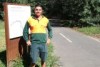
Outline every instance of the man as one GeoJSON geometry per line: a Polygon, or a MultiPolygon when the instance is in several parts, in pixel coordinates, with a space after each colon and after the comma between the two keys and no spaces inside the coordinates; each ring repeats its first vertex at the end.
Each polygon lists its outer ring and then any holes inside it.
{"type": "Polygon", "coordinates": [[[38,56],[41,58],[41,63],[42,67],[46,67],[46,63],[47,53],[47,44],[51,44],[50,43],[52,36],[52,31],[51,26],[48,19],[44,16],[43,15],[43,9],[41,5],[37,4],[34,9],[35,16],[33,17],[31,16],[28,20],[28,21],[25,26],[23,32],[23,37],[25,40],[28,46],[29,45],[31,47],[30,52],[30,54],[32,61],[31,67],[35,67],[36,65],[36,63],[38,56]],[[30,27],[31,35],[29,39],[29,31],[28,33],[29,29],[30,27]],[[46,30],[48,30],[48,37],[47,39],[46,30]]]}

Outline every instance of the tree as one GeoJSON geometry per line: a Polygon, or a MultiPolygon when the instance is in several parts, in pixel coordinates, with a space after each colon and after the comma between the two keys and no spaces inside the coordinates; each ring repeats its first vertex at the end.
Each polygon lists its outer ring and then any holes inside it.
{"type": "Polygon", "coordinates": [[[50,18],[56,17],[57,18],[71,20],[76,22],[80,22],[80,24],[83,23],[81,24],[85,23],[83,24],[88,23],[97,24],[99,23],[100,25],[100,18],[99,20],[100,14],[100,0],[5,0],[8,2],[23,4],[30,4],[32,8],[33,8],[36,3],[39,3],[43,5],[45,11],[44,14],[45,14],[50,18]]]}
{"type": "Polygon", "coordinates": [[[27,4],[28,2],[28,0],[6,0],[7,2],[14,3],[23,4],[27,4]]]}
{"type": "Polygon", "coordinates": [[[99,20],[100,16],[100,0],[85,0],[84,10],[81,14],[82,18],[80,20],[83,22],[89,23],[91,25],[97,26],[95,25],[100,24],[100,18],[99,20]]]}

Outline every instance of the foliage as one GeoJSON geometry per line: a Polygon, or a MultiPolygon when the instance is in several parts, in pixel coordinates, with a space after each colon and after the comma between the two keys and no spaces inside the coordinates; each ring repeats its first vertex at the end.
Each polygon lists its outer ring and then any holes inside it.
{"type": "Polygon", "coordinates": [[[0,52],[4,50],[5,50],[5,32],[4,25],[3,21],[0,20],[0,52]]]}
{"type": "Polygon", "coordinates": [[[5,34],[4,25],[3,21],[0,20],[0,67],[5,67],[6,65],[5,66],[6,62],[6,52],[5,49],[6,51],[5,40],[5,36],[4,32],[5,34]]]}
{"type": "Polygon", "coordinates": [[[74,20],[75,19],[76,21],[78,17],[79,19],[79,17],[78,13],[82,11],[83,10],[82,7],[84,3],[84,1],[80,0],[49,0],[47,3],[47,9],[49,10],[47,10],[49,17],[55,16],[53,17],[58,18],[65,19],[69,20],[67,19],[73,19],[74,20]]]}
{"type": "Polygon", "coordinates": [[[83,28],[78,29],[78,31],[85,33],[85,34],[94,36],[99,35],[100,38],[100,27],[85,27],[83,28]]]}
{"type": "Polygon", "coordinates": [[[88,23],[94,26],[98,25],[99,23],[100,25],[100,0],[85,0],[84,10],[80,15],[83,17],[80,19],[83,23],[84,22],[88,23]]]}
{"type": "Polygon", "coordinates": [[[97,26],[95,25],[100,25],[100,0],[7,0],[5,1],[14,3],[23,4],[30,4],[32,7],[33,8],[36,3],[39,3],[43,5],[44,9],[44,14],[48,16],[50,18],[52,18],[65,19],[70,21],[68,22],[73,21],[74,21],[74,26],[78,26],[82,27],[86,25],[86,26],[90,25],[97,26]]]}

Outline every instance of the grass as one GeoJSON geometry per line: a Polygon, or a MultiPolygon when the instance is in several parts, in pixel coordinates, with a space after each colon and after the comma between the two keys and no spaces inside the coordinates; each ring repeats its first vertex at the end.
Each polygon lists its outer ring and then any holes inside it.
{"type": "MultiPolygon", "coordinates": [[[[5,36],[4,23],[3,21],[0,21],[0,67],[6,67],[6,51],[5,40],[5,36]]],[[[57,63],[58,59],[54,54],[53,56],[53,48],[52,44],[48,46],[48,56],[47,63],[47,67],[58,67],[58,61],[57,63]]],[[[12,61],[12,65],[9,67],[24,67],[24,60],[21,58],[16,59],[18,60],[12,61]]],[[[37,63],[39,66],[40,67],[40,58],[37,63]]],[[[28,61],[27,60],[27,62],[28,62],[28,61]]]]}
{"type": "Polygon", "coordinates": [[[77,30],[91,36],[95,36],[99,38],[100,38],[100,27],[82,27],[84,28],[80,28],[77,30]]]}
{"type": "Polygon", "coordinates": [[[5,46],[5,34],[4,25],[3,21],[0,21],[0,52],[6,49],[5,46]]]}
{"type": "Polygon", "coordinates": [[[5,34],[4,25],[3,21],[0,21],[0,67],[5,67],[6,61],[6,52],[5,49],[6,51],[5,40],[5,34]]]}

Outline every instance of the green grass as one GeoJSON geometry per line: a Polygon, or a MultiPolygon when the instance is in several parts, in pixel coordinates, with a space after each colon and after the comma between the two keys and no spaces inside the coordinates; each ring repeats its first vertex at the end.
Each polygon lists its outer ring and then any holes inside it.
{"type": "Polygon", "coordinates": [[[5,34],[4,25],[3,21],[0,21],[0,52],[4,50],[5,50],[5,34]]]}
{"type": "MultiPolygon", "coordinates": [[[[5,40],[5,36],[4,23],[3,21],[0,21],[0,67],[6,67],[6,51],[5,40]]],[[[58,67],[58,57],[56,57],[53,53],[53,47],[54,46],[50,45],[48,47],[48,56],[47,63],[47,67],[58,67]]],[[[24,60],[20,58],[19,59],[11,62],[11,67],[24,67],[24,62],[23,64],[24,60]]],[[[37,63],[39,66],[40,67],[40,58],[37,63]]]]}
{"type": "Polygon", "coordinates": [[[4,22],[0,20],[0,67],[5,67],[6,61],[6,52],[5,49],[6,51],[5,40],[5,33],[4,26],[4,22]]]}
{"type": "Polygon", "coordinates": [[[82,27],[84,28],[80,28],[77,30],[91,36],[96,36],[96,35],[100,36],[100,27],[82,27]]]}

